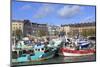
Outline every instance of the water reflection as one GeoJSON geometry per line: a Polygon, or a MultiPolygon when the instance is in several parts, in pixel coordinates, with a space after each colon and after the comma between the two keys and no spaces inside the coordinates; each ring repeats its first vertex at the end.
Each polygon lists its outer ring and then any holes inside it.
{"type": "Polygon", "coordinates": [[[76,62],[82,62],[83,60],[83,62],[87,61],[85,62],[90,61],[95,61],[96,57],[95,55],[90,55],[92,56],[88,56],[74,57],[65,57],[59,56],[52,58],[48,60],[39,61],[35,62],[31,62],[21,63],[13,63],[13,65],[27,65],[34,64],[32,65],[45,64],[50,64],[54,63],[52,64],[57,63],[63,63],[76,62]]]}

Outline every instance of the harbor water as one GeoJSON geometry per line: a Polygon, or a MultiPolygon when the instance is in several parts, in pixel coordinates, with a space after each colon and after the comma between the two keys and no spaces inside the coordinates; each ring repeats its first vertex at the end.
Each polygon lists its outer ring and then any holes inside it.
{"type": "Polygon", "coordinates": [[[39,61],[35,62],[30,62],[32,61],[28,62],[18,63],[13,63],[13,66],[26,65],[39,65],[43,64],[41,65],[46,64],[52,64],[65,63],[71,63],[84,62],[96,61],[96,55],[88,55],[90,56],[86,56],[72,57],[66,57],[60,56],[56,56],[48,60],[39,61]]]}

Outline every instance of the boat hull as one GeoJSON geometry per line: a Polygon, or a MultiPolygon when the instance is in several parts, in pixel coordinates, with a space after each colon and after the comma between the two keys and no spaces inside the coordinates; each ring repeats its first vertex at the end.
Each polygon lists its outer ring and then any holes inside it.
{"type": "Polygon", "coordinates": [[[73,50],[65,48],[61,48],[59,54],[59,55],[66,56],[82,56],[91,55],[95,54],[96,51],[92,49],[86,50],[73,50]]]}
{"type": "Polygon", "coordinates": [[[43,58],[39,58],[36,60],[32,59],[31,61],[33,62],[46,60],[51,58],[55,56],[53,54],[51,55],[43,58]]]}
{"type": "Polygon", "coordinates": [[[31,61],[39,61],[49,59],[53,57],[54,57],[55,53],[55,51],[50,51],[45,53],[44,53],[40,55],[36,55],[32,57],[31,56],[31,61]]]}
{"type": "MultiPolygon", "coordinates": [[[[31,57],[29,61],[28,57],[24,58],[17,59],[17,62],[27,62],[34,61],[32,62],[36,61],[40,61],[52,58],[53,56],[54,58],[54,54],[48,54],[50,55],[46,55],[45,57],[40,56],[42,57],[37,56],[31,57]]],[[[44,55],[44,54],[43,53],[43,55],[44,55]]]]}

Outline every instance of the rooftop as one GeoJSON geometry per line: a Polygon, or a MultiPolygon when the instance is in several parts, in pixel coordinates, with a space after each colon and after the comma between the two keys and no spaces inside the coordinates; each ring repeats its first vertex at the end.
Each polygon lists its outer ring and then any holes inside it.
{"type": "Polygon", "coordinates": [[[61,25],[61,27],[67,26],[74,27],[82,27],[86,26],[84,27],[89,26],[95,26],[97,24],[94,22],[90,22],[86,23],[81,23],[69,24],[61,25]]]}
{"type": "Polygon", "coordinates": [[[31,20],[12,20],[13,24],[14,22],[25,23],[30,23],[38,25],[48,25],[46,24],[41,24],[34,22],[29,21],[31,20]]]}

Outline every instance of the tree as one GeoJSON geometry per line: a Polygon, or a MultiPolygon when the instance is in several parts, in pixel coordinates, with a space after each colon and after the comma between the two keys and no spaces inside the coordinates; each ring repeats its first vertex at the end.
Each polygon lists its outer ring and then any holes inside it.
{"type": "Polygon", "coordinates": [[[73,36],[73,32],[71,31],[66,34],[69,36],[73,36]]]}
{"type": "Polygon", "coordinates": [[[38,30],[37,33],[39,37],[46,36],[47,32],[46,34],[46,31],[42,30],[38,30]]]}
{"type": "Polygon", "coordinates": [[[54,34],[55,36],[59,34],[59,32],[58,31],[54,31],[54,34]]]}
{"type": "Polygon", "coordinates": [[[81,35],[85,36],[88,37],[86,36],[91,36],[95,35],[96,31],[95,33],[95,29],[83,29],[81,33],[81,35]]]}
{"type": "Polygon", "coordinates": [[[22,38],[22,30],[18,29],[13,32],[15,36],[18,40],[22,38]]]}

